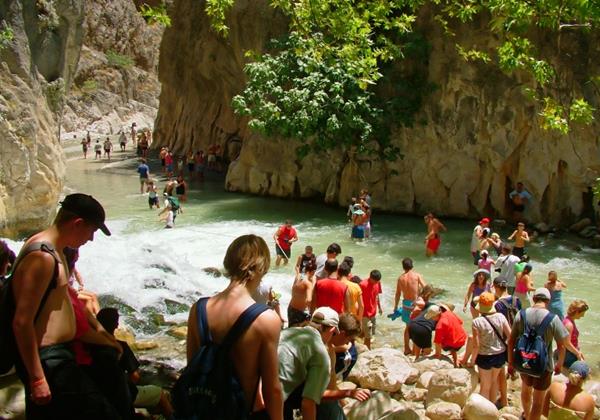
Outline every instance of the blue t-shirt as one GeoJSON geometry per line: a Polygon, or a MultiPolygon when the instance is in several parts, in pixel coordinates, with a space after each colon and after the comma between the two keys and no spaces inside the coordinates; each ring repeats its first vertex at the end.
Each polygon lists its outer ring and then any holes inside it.
{"type": "Polygon", "coordinates": [[[148,178],[149,168],[146,164],[140,164],[137,169],[138,174],[139,172],[140,178],[148,178]]]}

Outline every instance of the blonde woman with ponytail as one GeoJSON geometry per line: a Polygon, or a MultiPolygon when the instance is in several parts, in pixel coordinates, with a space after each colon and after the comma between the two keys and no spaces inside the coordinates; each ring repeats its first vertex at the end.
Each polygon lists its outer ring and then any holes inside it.
{"type": "Polygon", "coordinates": [[[585,361],[576,361],[569,367],[568,380],[567,384],[556,382],[552,383],[546,394],[543,411],[543,414],[550,420],[592,420],[594,413],[595,403],[593,397],[588,393],[583,390],[583,384],[589,375],[590,370],[585,361]]]}

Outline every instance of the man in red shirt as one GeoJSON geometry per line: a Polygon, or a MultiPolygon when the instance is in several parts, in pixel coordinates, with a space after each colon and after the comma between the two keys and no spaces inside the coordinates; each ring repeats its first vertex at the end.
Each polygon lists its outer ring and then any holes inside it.
{"type": "Polygon", "coordinates": [[[284,265],[287,265],[289,260],[291,256],[291,244],[298,240],[297,234],[296,230],[292,226],[291,220],[286,220],[284,225],[280,226],[276,233],[275,233],[273,237],[276,242],[276,256],[277,254],[275,265],[279,267],[282,257],[284,260],[284,265]]]}
{"type": "Polygon", "coordinates": [[[435,346],[435,358],[441,358],[442,349],[445,351],[450,351],[453,361],[455,367],[458,367],[457,358],[457,353],[467,340],[467,335],[463,327],[463,320],[453,312],[453,305],[440,304],[429,306],[424,318],[437,321],[434,340],[435,346]]]}
{"type": "Polygon", "coordinates": [[[371,337],[375,334],[377,311],[379,311],[379,315],[383,314],[379,298],[379,296],[382,292],[380,280],[381,280],[381,274],[379,270],[372,270],[368,278],[364,280],[360,283],[364,308],[362,322],[362,330],[364,337],[364,343],[370,350],[371,346],[371,337]]]}
{"type": "Polygon", "coordinates": [[[348,288],[340,279],[336,278],[338,263],[336,259],[330,259],[326,261],[324,269],[328,277],[317,281],[313,289],[313,296],[311,304],[311,312],[320,307],[327,306],[333,309],[340,314],[348,312],[351,305],[351,300],[348,288]]]}

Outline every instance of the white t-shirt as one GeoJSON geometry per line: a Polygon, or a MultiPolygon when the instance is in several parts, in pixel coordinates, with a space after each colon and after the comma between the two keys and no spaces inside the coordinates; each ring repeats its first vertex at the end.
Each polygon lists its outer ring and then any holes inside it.
{"type": "Polygon", "coordinates": [[[481,225],[477,225],[473,230],[472,238],[471,243],[471,252],[473,253],[478,251],[480,247],[480,243],[479,235],[478,235],[482,229],[481,225]]]}
{"type": "Polygon", "coordinates": [[[174,213],[171,209],[171,204],[169,200],[165,198],[165,202],[164,204],[166,208],[170,208],[167,214],[166,223],[166,227],[171,228],[175,227],[174,226],[174,213]]]}
{"type": "Polygon", "coordinates": [[[507,280],[507,286],[514,287],[515,285],[515,265],[520,262],[520,258],[514,255],[510,254],[505,256],[500,256],[497,260],[495,264],[496,269],[500,268],[500,276],[507,280]]]}
{"type": "MultiPolygon", "coordinates": [[[[504,325],[508,326],[508,322],[502,313],[495,313],[486,316],[487,320],[482,316],[479,317],[473,320],[472,325],[474,329],[478,331],[479,335],[479,347],[478,354],[483,355],[494,355],[502,353],[506,350],[506,347],[494,331],[490,323],[492,323],[500,335],[503,335],[504,325]]],[[[505,343],[508,339],[508,337],[504,337],[505,343]]]]}

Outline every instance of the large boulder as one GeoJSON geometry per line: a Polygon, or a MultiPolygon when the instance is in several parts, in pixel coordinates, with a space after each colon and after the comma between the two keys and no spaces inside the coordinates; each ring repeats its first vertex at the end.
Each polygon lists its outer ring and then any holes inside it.
{"type": "MultiPolygon", "coordinates": [[[[397,407],[391,411],[385,413],[377,420],[420,420],[421,416],[418,410],[410,406],[401,404],[397,407]]],[[[366,419],[371,417],[365,417],[366,419]]]]}
{"type": "Polygon", "coordinates": [[[431,420],[461,420],[461,407],[457,404],[449,402],[445,402],[441,401],[428,406],[426,410],[426,416],[431,420]]]}
{"type": "Polygon", "coordinates": [[[463,410],[463,418],[466,420],[495,420],[499,418],[499,411],[493,403],[479,394],[474,393],[469,396],[463,410]]]}
{"type": "Polygon", "coordinates": [[[579,233],[581,231],[592,224],[592,220],[589,218],[583,218],[569,227],[569,230],[575,233],[579,233]]]}
{"type": "Polygon", "coordinates": [[[432,358],[426,358],[416,361],[412,366],[418,369],[420,374],[427,372],[433,372],[442,369],[450,369],[454,367],[452,363],[448,360],[431,357],[432,358]]]}
{"type": "Polygon", "coordinates": [[[361,420],[369,418],[376,419],[384,415],[384,413],[393,411],[400,406],[400,403],[392,399],[388,393],[379,391],[372,392],[372,394],[370,399],[364,402],[354,401],[349,407],[345,408],[347,420],[361,420]]]}
{"type": "Polygon", "coordinates": [[[428,405],[438,401],[443,401],[455,403],[462,407],[464,406],[469,396],[473,391],[477,385],[477,381],[474,375],[467,369],[443,369],[434,373],[428,385],[427,404],[428,405]]]}
{"type": "Polygon", "coordinates": [[[416,387],[426,389],[428,389],[429,383],[435,372],[431,371],[427,371],[423,373],[419,376],[419,377],[416,384],[416,387]]]}
{"type": "Polygon", "coordinates": [[[418,370],[411,366],[409,359],[399,350],[388,348],[381,348],[360,354],[356,364],[347,379],[356,383],[365,388],[390,392],[396,392],[401,389],[402,384],[414,384],[419,376],[418,370]]]}

